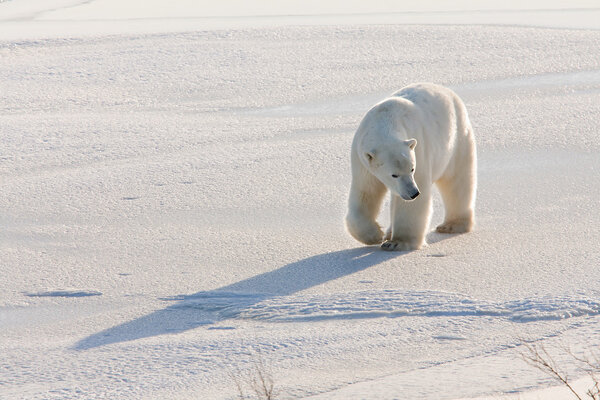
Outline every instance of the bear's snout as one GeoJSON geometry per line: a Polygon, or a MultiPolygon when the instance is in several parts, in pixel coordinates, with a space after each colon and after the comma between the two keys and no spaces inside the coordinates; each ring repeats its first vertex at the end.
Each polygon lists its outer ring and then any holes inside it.
{"type": "Polygon", "coordinates": [[[418,191],[414,193],[411,197],[412,201],[413,200],[418,196],[419,196],[420,192],[418,191]]]}

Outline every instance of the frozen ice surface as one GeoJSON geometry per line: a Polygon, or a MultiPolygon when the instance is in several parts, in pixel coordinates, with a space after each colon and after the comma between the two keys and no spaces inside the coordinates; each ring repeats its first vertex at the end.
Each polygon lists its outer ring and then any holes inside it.
{"type": "MultiPolygon", "coordinates": [[[[177,26],[177,12],[158,19],[159,8],[110,8],[114,2],[44,2],[13,0],[0,4],[0,277],[0,399],[162,398],[193,399],[237,398],[233,374],[251,373],[259,356],[272,372],[280,398],[346,399],[350,398],[451,399],[491,396],[543,388],[552,382],[518,359],[521,338],[565,344],[581,352],[599,344],[600,170],[598,119],[600,112],[600,30],[506,26],[404,25],[379,20],[377,24],[304,20],[301,25],[237,23],[235,28],[200,27],[197,20],[177,26]],[[429,246],[417,252],[390,254],[357,244],[344,230],[343,222],[350,179],[349,150],[354,129],[370,105],[402,86],[415,81],[433,81],[452,87],[465,99],[479,145],[478,226],[472,234],[454,236],[429,233],[429,246]],[[106,33],[97,29],[110,19],[106,33]]],[[[432,227],[442,219],[441,202],[436,195],[432,227]]],[[[195,8],[189,16],[207,17],[195,8]]]]}

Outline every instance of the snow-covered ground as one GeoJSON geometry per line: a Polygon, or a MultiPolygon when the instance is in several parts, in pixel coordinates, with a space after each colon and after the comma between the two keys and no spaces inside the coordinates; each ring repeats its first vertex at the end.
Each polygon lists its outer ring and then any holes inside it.
{"type": "MultiPolygon", "coordinates": [[[[520,360],[521,339],[538,340],[550,348],[564,343],[580,355],[600,345],[600,127],[600,11],[593,2],[458,2],[454,8],[430,0],[419,9],[373,1],[371,13],[359,2],[290,2],[278,9],[248,8],[248,3],[229,1],[225,5],[147,1],[0,0],[0,399],[236,399],[236,379],[245,389],[257,362],[272,375],[280,399],[433,399],[486,398],[514,393],[523,398],[552,397],[538,390],[555,383],[520,360]],[[478,226],[474,232],[456,237],[430,233],[428,247],[417,252],[391,254],[358,244],[344,231],[343,220],[350,180],[349,152],[352,135],[365,110],[394,90],[414,81],[431,81],[451,86],[466,101],[479,146],[478,226]]],[[[440,200],[435,196],[433,226],[443,218],[440,200]]]]}

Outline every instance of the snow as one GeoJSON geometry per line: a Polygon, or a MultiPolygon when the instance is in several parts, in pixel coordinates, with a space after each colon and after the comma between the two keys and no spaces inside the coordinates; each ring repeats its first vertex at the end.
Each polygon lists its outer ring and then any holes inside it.
{"type": "Polygon", "coordinates": [[[0,38],[14,40],[65,37],[93,37],[120,34],[145,34],[179,32],[300,25],[354,25],[377,24],[410,25],[414,24],[471,25],[475,24],[498,25],[533,26],[579,29],[600,29],[600,9],[596,0],[531,0],[526,2],[515,0],[457,0],[450,2],[438,0],[422,0],[417,3],[397,2],[386,0],[374,0],[367,2],[356,0],[315,0],[259,1],[231,0],[211,1],[179,0],[172,2],[157,0],[0,0],[0,20],[4,29],[0,30],[0,38]]]}
{"type": "MultiPolygon", "coordinates": [[[[199,399],[234,399],[238,394],[232,374],[247,377],[260,358],[273,377],[280,398],[342,399],[487,398],[561,398],[552,381],[520,360],[521,340],[536,340],[551,348],[565,344],[581,355],[599,346],[600,143],[598,128],[600,80],[600,11],[593,2],[491,2],[424,3],[417,8],[374,0],[371,12],[360,2],[290,2],[266,3],[231,2],[215,4],[147,2],[9,0],[0,3],[0,291],[0,398],[21,399],[199,399]],[[344,231],[343,222],[350,179],[349,152],[352,135],[365,111],[376,101],[414,81],[433,81],[450,86],[465,100],[476,134],[480,159],[476,230],[466,235],[428,234],[429,246],[417,252],[392,254],[358,244],[344,231]]],[[[436,194],[432,226],[442,221],[442,204],[436,194]]],[[[582,387],[589,383],[580,372],[572,372],[582,387]]]]}

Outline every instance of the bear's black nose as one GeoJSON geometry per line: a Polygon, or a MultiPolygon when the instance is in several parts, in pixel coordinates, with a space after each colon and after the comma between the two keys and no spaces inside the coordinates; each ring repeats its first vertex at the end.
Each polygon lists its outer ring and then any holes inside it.
{"type": "Polygon", "coordinates": [[[420,192],[417,191],[414,195],[411,196],[411,199],[415,199],[418,195],[419,197],[420,192]]]}

